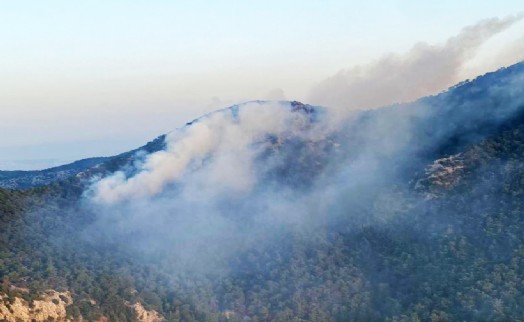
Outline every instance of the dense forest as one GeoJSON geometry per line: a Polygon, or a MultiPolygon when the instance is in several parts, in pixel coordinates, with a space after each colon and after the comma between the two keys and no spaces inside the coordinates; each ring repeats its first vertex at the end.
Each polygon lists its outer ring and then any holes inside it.
{"type": "MultiPolygon", "coordinates": [[[[265,186],[256,187],[253,193],[260,194],[268,186],[280,193],[291,190],[312,199],[317,192],[315,185],[337,177],[340,181],[336,207],[327,207],[325,212],[312,212],[317,218],[297,216],[311,221],[306,225],[273,224],[271,230],[255,229],[261,224],[249,216],[261,206],[250,199],[221,198],[219,207],[235,218],[235,228],[258,236],[244,247],[235,245],[220,254],[213,247],[200,262],[183,263],[179,250],[169,251],[170,245],[146,251],[134,244],[154,245],[143,229],[126,229],[110,235],[100,225],[119,227],[119,222],[99,218],[100,208],[85,206],[86,188],[94,179],[124,168],[128,176],[135,175],[131,166],[144,155],[136,151],[108,160],[101,166],[44,186],[25,189],[0,190],[0,264],[1,290],[8,298],[21,297],[30,303],[48,289],[71,291],[73,303],[66,307],[69,319],[135,321],[138,317],[130,304],[141,302],[147,309],[157,311],[168,321],[516,321],[524,319],[524,171],[524,129],[522,101],[509,100],[523,96],[522,87],[511,87],[511,94],[500,94],[501,88],[522,84],[524,65],[520,64],[463,84],[439,95],[406,105],[399,105],[362,113],[348,126],[313,144],[295,136],[284,139],[268,137],[271,146],[256,158],[259,164],[272,165],[259,172],[265,186]],[[357,172],[341,175],[347,163],[356,163],[363,155],[372,155],[377,175],[355,177],[357,172]],[[407,124],[414,133],[394,152],[370,151],[369,144],[389,146],[407,126],[399,126],[408,110],[407,124]],[[403,115],[394,119],[388,140],[362,135],[393,115],[403,115]],[[499,118],[492,117],[502,107],[510,106],[512,111],[499,118]],[[418,107],[430,105],[429,112],[420,117],[418,107]],[[490,92],[485,88],[497,88],[497,92],[490,92]]],[[[162,137],[148,145],[150,153],[165,148],[162,137]]],[[[308,106],[293,101],[294,113],[312,113],[308,106]]],[[[203,253],[216,242],[212,240],[195,249],[203,253]]],[[[307,211],[309,205],[286,210],[292,218],[294,211],[307,211]]],[[[131,213],[136,205],[132,204],[121,211],[131,213]]],[[[161,221],[158,227],[177,221],[161,221]]],[[[155,236],[166,232],[147,231],[155,236]]],[[[176,185],[169,193],[178,193],[176,185]]]]}

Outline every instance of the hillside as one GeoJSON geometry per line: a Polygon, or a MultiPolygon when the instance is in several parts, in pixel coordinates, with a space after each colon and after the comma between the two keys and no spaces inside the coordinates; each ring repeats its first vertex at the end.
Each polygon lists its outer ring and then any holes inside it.
{"type": "Polygon", "coordinates": [[[1,292],[13,302],[35,303],[49,289],[72,295],[65,308],[66,319],[133,321],[140,317],[172,321],[507,321],[524,319],[524,215],[521,203],[524,191],[524,62],[455,86],[443,93],[413,102],[349,115],[344,119],[330,120],[329,110],[296,102],[248,102],[207,115],[136,150],[105,160],[95,166],[83,164],[73,176],[44,186],[20,190],[0,190],[0,260],[1,292]]]}

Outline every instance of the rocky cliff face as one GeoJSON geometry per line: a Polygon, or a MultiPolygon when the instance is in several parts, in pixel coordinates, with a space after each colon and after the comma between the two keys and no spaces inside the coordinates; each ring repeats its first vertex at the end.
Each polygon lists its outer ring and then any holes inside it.
{"type": "Polygon", "coordinates": [[[136,314],[138,321],[143,322],[161,322],[166,320],[157,312],[153,310],[146,310],[141,303],[138,302],[132,305],[132,307],[136,314]]]}
{"type": "MultiPolygon", "coordinates": [[[[6,294],[0,294],[0,321],[16,322],[21,321],[53,321],[57,322],[74,321],[86,321],[81,317],[76,320],[72,319],[67,316],[66,308],[74,302],[69,291],[63,292],[58,292],[54,290],[48,290],[36,300],[29,302],[18,296],[9,296],[6,294]]],[[[148,310],[139,302],[128,306],[132,307],[136,314],[137,321],[144,322],[160,322],[165,321],[164,316],[153,310],[148,310]]],[[[103,322],[109,321],[106,317],[102,316],[98,321],[103,322]]],[[[17,288],[18,292],[23,289],[17,288]]]]}
{"type": "Polygon", "coordinates": [[[39,300],[35,300],[30,303],[19,297],[9,297],[5,294],[0,294],[0,320],[5,321],[45,321],[49,320],[58,321],[71,321],[67,318],[66,307],[73,303],[71,296],[69,292],[59,292],[51,290],[44,293],[39,300]]]}

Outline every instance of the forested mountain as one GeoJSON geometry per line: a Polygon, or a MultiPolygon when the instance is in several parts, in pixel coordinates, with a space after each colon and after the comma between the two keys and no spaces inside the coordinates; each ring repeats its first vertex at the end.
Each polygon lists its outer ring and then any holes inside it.
{"type": "Polygon", "coordinates": [[[330,110],[295,102],[249,102],[207,115],[136,150],[89,164],[85,163],[66,179],[50,180],[48,185],[19,190],[0,189],[0,277],[5,309],[13,311],[20,298],[30,307],[45,302],[47,290],[56,290],[63,297],[48,301],[64,307],[65,312],[54,319],[129,321],[141,320],[194,321],[516,321],[524,319],[524,169],[524,62],[460,84],[440,94],[412,102],[332,118],[330,110]]]}

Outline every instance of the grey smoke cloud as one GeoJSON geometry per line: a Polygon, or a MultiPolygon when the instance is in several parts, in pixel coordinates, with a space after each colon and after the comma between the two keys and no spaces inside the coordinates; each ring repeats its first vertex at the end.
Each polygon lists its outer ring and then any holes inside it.
{"type": "MultiPolygon", "coordinates": [[[[173,275],[181,271],[228,271],[231,258],[247,250],[273,243],[283,234],[289,233],[308,236],[321,232],[328,225],[350,229],[370,224],[385,225],[395,220],[402,211],[395,208],[400,197],[386,189],[408,183],[398,179],[401,172],[412,174],[436,156],[424,154],[428,151],[439,151],[453,141],[453,146],[474,142],[495,125],[500,124],[521,110],[524,105],[522,72],[512,73],[481,89],[482,96],[462,103],[461,99],[479,90],[473,87],[458,97],[446,94],[409,104],[351,114],[345,120],[334,122],[329,108],[309,113],[307,107],[297,111],[291,102],[252,102],[215,112],[173,132],[166,137],[166,150],[143,156],[132,173],[121,171],[96,181],[86,194],[86,208],[96,213],[96,221],[84,234],[96,243],[116,243],[144,255],[158,257],[171,263],[173,275]],[[379,212],[371,212],[365,209],[386,209],[379,212]]],[[[420,203],[419,196],[406,194],[412,204],[420,203]]]]}
{"type": "Polygon", "coordinates": [[[474,25],[466,27],[457,35],[448,39],[444,44],[429,44],[422,42],[418,43],[408,52],[404,54],[390,54],[383,57],[373,63],[341,70],[334,75],[322,81],[313,88],[310,93],[310,102],[313,103],[345,110],[364,109],[378,107],[395,103],[411,101],[420,97],[434,94],[445,89],[459,81],[459,73],[464,64],[473,57],[481,45],[491,37],[501,32],[523,18],[523,14],[502,19],[494,18],[480,21],[474,25]]]}
{"type": "MultiPolygon", "coordinates": [[[[325,123],[320,120],[311,120],[314,116],[305,110],[296,111],[289,102],[250,102],[209,114],[167,135],[166,140],[166,149],[146,156],[133,165],[136,171],[131,175],[123,170],[96,181],[86,193],[89,208],[97,214],[97,223],[87,234],[91,240],[104,240],[104,235],[112,240],[117,240],[142,253],[172,258],[177,269],[204,270],[207,266],[216,269],[232,255],[268,239],[282,227],[303,226],[308,215],[315,215],[322,206],[317,199],[294,191],[284,185],[274,185],[271,190],[263,178],[264,173],[278,167],[283,158],[277,151],[286,140],[311,144],[325,140],[325,123]],[[275,156],[262,160],[264,153],[275,151],[275,156]],[[240,219],[248,217],[247,221],[240,219]]],[[[298,163],[298,156],[289,161],[298,163]]]]}

